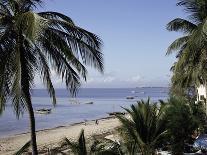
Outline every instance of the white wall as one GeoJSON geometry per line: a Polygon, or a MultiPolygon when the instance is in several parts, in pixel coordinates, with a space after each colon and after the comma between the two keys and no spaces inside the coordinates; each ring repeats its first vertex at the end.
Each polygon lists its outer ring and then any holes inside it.
{"type": "Polygon", "coordinates": [[[198,96],[197,99],[199,102],[201,100],[200,97],[201,96],[203,95],[205,99],[206,97],[206,87],[205,89],[204,85],[200,85],[197,89],[198,96]]]}

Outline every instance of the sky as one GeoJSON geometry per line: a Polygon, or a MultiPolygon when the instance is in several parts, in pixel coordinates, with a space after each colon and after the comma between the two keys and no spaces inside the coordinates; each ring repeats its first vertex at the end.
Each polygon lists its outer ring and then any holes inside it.
{"type": "MultiPolygon", "coordinates": [[[[155,86],[169,86],[171,73],[170,72],[170,68],[175,60],[174,56],[165,56],[166,50],[170,43],[182,34],[166,31],[166,24],[173,19],[179,17],[185,17],[185,14],[182,9],[176,5],[176,0],[46,0],[42,6],[41,11],[58,11],[72,18],[75,24],[98,35],[104,42],[103,49],[105,69],[104,74],[102,74],[91,68],[88,68],[89,74],[88,73],[87,83],[83,82],[82,87],[97,88],[121,88],[132,87],[155,86]]],[[[58,78],[52,71],[54,86],[57,88],[65,87],[60,78],[58,78]]],[[[38,78],[36,78],[36,87],[41,87],[42,85],[38,78]]]]}

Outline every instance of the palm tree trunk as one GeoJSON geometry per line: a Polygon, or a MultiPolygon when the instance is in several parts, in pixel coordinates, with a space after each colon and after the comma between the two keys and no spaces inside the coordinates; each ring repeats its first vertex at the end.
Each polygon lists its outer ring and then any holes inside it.
{"type": "Polygon", "coordinates": [[[23,93],[24,94],[27,105],[27,109],[29,113],[30,126],[31,134],[31,139],[32,151],[32,155],[38,155],[36,139],[35,126],[35,120],[34,113],[31,100],[31,95],[29,90],[30,88],[30,86],[28,78],[29,77],[28,73],[27,66],[25,66],[26,59],[25,61],[25,59],[23,43],[24,39],[20,33],[19,37],[18,38],[19,45],[18,46],[18,51],[20,52],[20,56],[21,72],[21,85],[23,93]]]}
{"type": "Polygon", "coordinates": [[[31,134],[31,138],[32,152],[33,155],[37,155],[38,154],[37,147],[36,139],[35,124],[35,120],[34,113],[31,101],[32,100],[28,101],[27,105],[28,109],[30,122],[31,134]]]}
{"type": "Polygon", "coordinates": [[[35,124],[35,120],[34,113],[31,100],[31,95],[29,89],[30,89],[29,78],[29,72],[25,63],[26,61],[27,63],[25,56],[24,51],[25,53],[24,44],[24,39],[23,34],[21,28],[18,36],[17,39],[18,44],[17,45],[17,52],[21,53],[20,54],[20,58],[21,74],[21,85],[22,89],[27,105],[27,109],[29,113],[30,126],[31,134],[31,141],[32,151],[32,155],[38,155],[36,139],[35,124]]]}

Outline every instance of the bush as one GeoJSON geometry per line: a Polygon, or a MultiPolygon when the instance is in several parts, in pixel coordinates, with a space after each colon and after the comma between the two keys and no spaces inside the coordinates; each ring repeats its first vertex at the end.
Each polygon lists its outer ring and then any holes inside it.
{"type": "Polygon", "coordinates": [[[185,142],[187,142],[191,137],[191,136],[196,129],[198,129],[199,125],[199,121],[197,119],[194,115],[193,111],[192,111],[188,101],[182,98],[170,98],[169,101],[169,105],[166,111],[167,127],[171,143],[171,147],[173,155],[174,154],[183,154],[184,150],[185,142]]]}

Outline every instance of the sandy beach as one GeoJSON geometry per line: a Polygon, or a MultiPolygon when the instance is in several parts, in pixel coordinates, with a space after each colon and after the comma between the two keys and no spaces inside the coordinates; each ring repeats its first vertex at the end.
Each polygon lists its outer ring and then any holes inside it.
{"type": "MultiPolygon", "coordinates": [[[[88,138],[92,136],[93,135],[110,134],[115,128],[119,126],[119,122],[116,118],[110,117],[107,118],[103,118],[98,120],[98,126],[97,123],[96,125],[94,120],[91,121],[87,121],[85,126],[85,122],[79,123],[74,124],[69,126],[63,126],[45,130],[37,131],[37,137],[38,149],[42,150],[43,149],[48,148],[52,148],[59,145],[60,141],[65,137],[72,139],[77,139],[78,136],[82,128],[83,130],[84,128],[86,138],[88,138]]],[[[0,155],[10,155],[23,146],[30,138],[30,134],[28,133],[23,133],[25,134],[20,134],[5,138],[0,139],[0,155]]]]}

